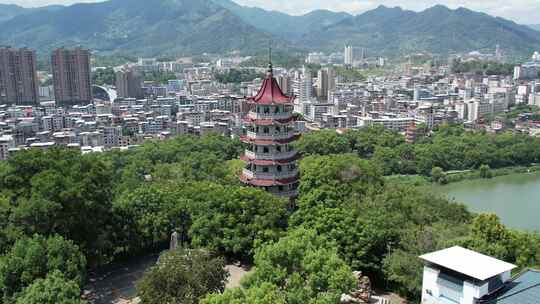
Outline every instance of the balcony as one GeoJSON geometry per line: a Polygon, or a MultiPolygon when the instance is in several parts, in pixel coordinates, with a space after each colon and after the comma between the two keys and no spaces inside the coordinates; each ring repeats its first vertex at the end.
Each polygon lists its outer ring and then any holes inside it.
{"type": "Polygon", "coordinates": [[[269,140],[279,140],[286,139],[290,138],[296,134],[293,131],[276,133],[272,133],[264,134],[261,132],[258,133],[253,131],[247,131],[247,137],[252,138],[250,139],[269,140]]]}
{"type": "Polygon", "coordinates": [[[288,159],[292,158],[297,155],[296,151],[283,152],[263,153],[257,153],[246,149],[245,154],[248,158],[258,160],[277,160],[288,159]]]}
{"type": "Polygon", "coordinates": [[[284,179],[293,178],[297,176],[299,172],[298,169],[292,170],[294,171],[272,172],[254,172],[250,170],[246,169],[243,169],[243,175],[250,179],[256,179],[277,180],[284,179]]]}
{"type": "Polygon", "coordinates": [[[251,119],[272,119],[277,120],[288,119],[292,117],[292,112],[269,113],[263,113],[249,112],[247,116],[251,119]]]}

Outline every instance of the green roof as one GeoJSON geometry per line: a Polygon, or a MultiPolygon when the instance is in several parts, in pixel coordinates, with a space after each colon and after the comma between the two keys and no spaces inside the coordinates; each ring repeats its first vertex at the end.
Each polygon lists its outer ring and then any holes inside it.
{"type": "Polygon", "coordinates": [[[540,270],[527,270],[527,271],[519,275],[509,282],[505,283],[505,287],[492,298],[481,302],[483,304],[536,304],[540,303],[540,270]]]}

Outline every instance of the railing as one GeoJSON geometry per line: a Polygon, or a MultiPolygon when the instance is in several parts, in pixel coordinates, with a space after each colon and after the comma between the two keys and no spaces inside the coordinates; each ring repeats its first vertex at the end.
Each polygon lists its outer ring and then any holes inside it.
{"type": "Polygon", "coordinates": [[[270,113],[264,113],[248,112],[248,117],[252,119],[288,119],[292,117],[292,113],[290,112],[270,113]]]}
{"type": "Polygon", "coordinates": [[[274,172],[254,172],[250,170],[244,168],[243,173],[244,175],[249,178],[264,179],[283,179],[296,177],[298,174],[298,169],[292,170],[294,171],[274,172]]]}
{"type": "Polygon", "coordinates": [[[295,151],[284,152],[266,153],[258,153],[247,150],[246,149],[245,154],[246,156],[251,159],[262,160],[276,160],[289,159],[295,156],[298,153],[295,151]]]}
{"type": "Polygon", "coordinates": [[[293,131],[287,132],[273,133],[269,133],[265,135],[264,136],[262,132],[257,133],[252,131],[247,131],[247,135],[248,137],[253,139],[268,140],[273,140],[286,139],[290,138],[295,134],[293,131]]]}

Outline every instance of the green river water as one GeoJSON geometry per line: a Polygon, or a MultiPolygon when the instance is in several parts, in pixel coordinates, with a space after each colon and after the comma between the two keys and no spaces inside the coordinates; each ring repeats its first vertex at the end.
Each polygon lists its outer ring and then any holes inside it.
{"type": "Polygon", "coordinates": [[[434,186],[433,191],[440,194],[447,195],[449,199],[465,204],[472,212],[483,213],[495,213],[500,217],[503,223],[509,227],[514,228],[533,231],[534,230],[540,231],[540,172],[526,174],[516,174],[498,177],[491,179],[468,180],[443,186],[434,186]]]}

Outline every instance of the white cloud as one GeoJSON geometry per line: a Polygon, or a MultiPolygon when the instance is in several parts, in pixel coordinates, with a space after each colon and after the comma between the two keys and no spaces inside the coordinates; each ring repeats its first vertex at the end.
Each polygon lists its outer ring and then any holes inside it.
{"type": "MultiPolygon", "coordinates": [[[[436,4],[443,4],[452,8],[456,8],[461,6],[493,15],[510,19],[520,23],[529,24],[540,23],[538,16],[538,12],[540,12],[540,0],[441,0],[437,1],[433,0],[306,0],[233,0],[244,5],[262,7],[268,9],[283,11],[295,15],[303,14],[315,9],[326,9],[334,11],[345,11],[351,13],[359,13],[376,7],[381,4],[389,6],[400,6],[404,8],[418,11],[427,8],[436,4]]],[[[78,2],[97,2],[101,0],[0,0],[0,3],[13,3],[28,7],[32,7],[41,6],[49,4],[72,4],[78,2]]]]}

